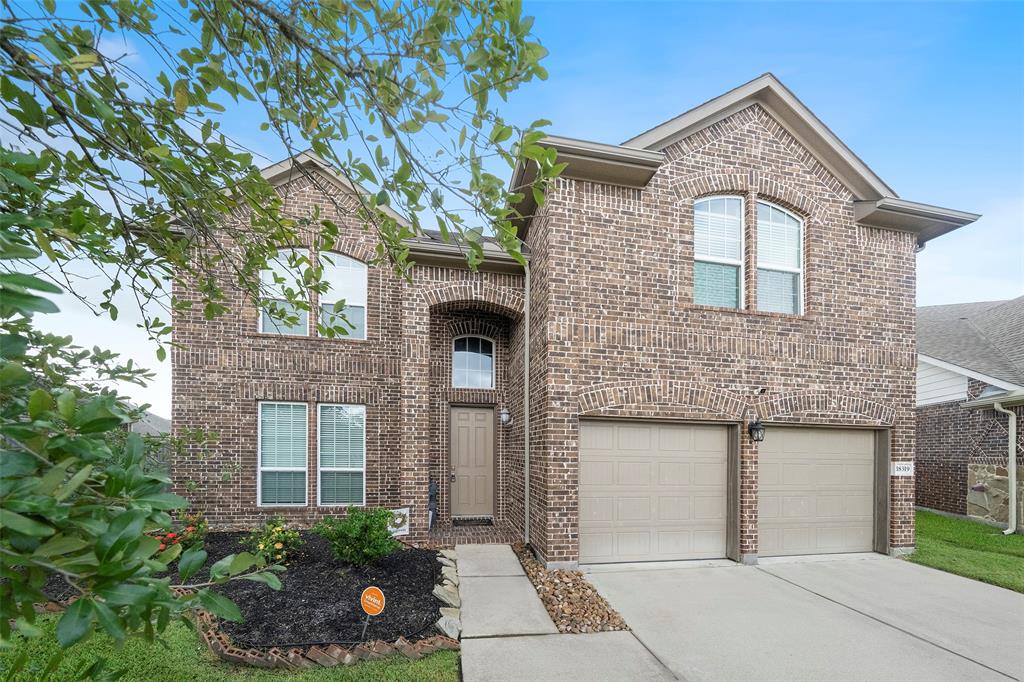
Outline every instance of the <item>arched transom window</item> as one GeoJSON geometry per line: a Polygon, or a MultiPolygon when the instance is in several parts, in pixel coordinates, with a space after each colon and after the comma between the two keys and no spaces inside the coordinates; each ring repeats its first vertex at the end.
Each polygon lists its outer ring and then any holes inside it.
{"type": "Polygon", "coordinates": [[[768,203],[759,201],[757,205],[757,310],[765,311],[798,314],[802,313],[802,267],[803,263],[802,242],[802,221],[790,212],[768,203]]]}
{"type": "Polygon", "coordinates": [[[452,372],[452,385],[456,388],[473,388],[494,389],[494,342],[488,338],[475,336],[464,336],[454,339],[453,343],[452,372]]]}
{"type": "Polygon", "coordinates": [[[735,196],[717,196],[694,202],[694,299],[695,304],[733,308],[741,308],[743,299],[743,199],[735,196]]]}

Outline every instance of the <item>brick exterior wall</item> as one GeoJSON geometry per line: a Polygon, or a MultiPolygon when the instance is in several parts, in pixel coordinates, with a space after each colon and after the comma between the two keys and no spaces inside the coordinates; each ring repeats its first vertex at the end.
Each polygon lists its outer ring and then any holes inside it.
{"type": "MultiPolygon", "coordinates": [[[[968,380],[968,395],[960,400],[923,406],[916,409],[916,505],[957,514],[967,514],[968,464],[1006,464],[1007,417],[993,410],[966,410],[959,405],[966,400],[978,398],[989,385],[973,378],[968,380]]],[[[1018,420],[1018,465],[1024,465],[1024,422],[1024,405],[1013,408],[1018,420]]]]}
{"type": "MultiPolygon", "coordinates": [[[[173,429],[205,428],[220,433],[219,445],[186,450],[172,465],[177,489],[207,513],[214,527],[248,527],[275,511],[306,525],[320,516],[311,474],[308,506],[288,510],[256,508],[256,400],[298,400],[310,404],[310,473],[315,472],[315,402],[359,402],[367,405],[367,504],[412,507],[412,538],[426,534],[429,480],[441,481],[440,520],[447,520],[448,412],[451,404],[507,406],[514,420],[507,426],[498,425],[496,521],[523,531],[523,343],[530,343],[531,542],[547,562],[574,562],[578,556],[578,446],[580,418],[607,416],[709,421],[740,426],[756,415],[768,422],[862,427],[886,432],[893,461],[914,459],[914,235],[862,227],[854,223],[852,195],[763,109],[754,105],[665,149],[667,160],[644,190],[628,189],[564,178],[556,182],[529,230],[531,303],[526,311],[523,275],[428,265],[415,267],[412,284],[397,279],[385,268],[370,268],[367,341],[267,336],[256,333],[257,311],[238,294],[227,303],[232,313],[208,323],[199,310],[175,315],[173,429]],[[745,311],[693,305],[693,201],[712,194],[738,194],[746,198],[745,311]],[[756,200],[780,204],[805,219],[804,314],[788,315],[756,312],[756,200]],[[497,386],[491,391],[451,390],[450,340],[459,333],[482,333],[497,341],[497,386]],[[525,339],[524,316],[530,317],[530,339],[525,339]]],[[[314,205],[348,230],[337,251],[368,261],[374,239],[344,212],[325,205],[320,190],[302,178],[281,189],[293,214],[308,215],[314,205]]],[[[740,427],[739,549],[744,555],[757,553],[757,447],[740,427]]],[[[891,478],[889,545],[897,548],[913,546],[914,480],[891,478]]]]}
{"type": "MultiPolygon", "coordinates": [[[[522,275],[428,266],[414,268],[415,285],[410,285],[385,266],[368,268],[367,340],[259,334],[258,310],[239,291],[228,286],[227,314],[207,322],[199,306],[174,315],[174,342],[180,346],[172,351],[172,431],[179,436],[196,429],[214,434],[217,440],[205,446],[193,445],[172,459],[175,491],[187,497],[219,529],[248,529],[275,513],[306,527],[324,515],[345,513],[340,507],[316,507],[316,404],[326,402],[366,405],[366,502],[368,506],[413,506],[412,531],[420,537],[426,530],[429,477],[443,480],[447,472],[447,411],[449,403],[507,406],[514,416],[513,426],[497,426],[496,473],[503,488],[496,499],[499,520],[522,524],[522,435],[522,334],[512,329],[522,313],[522,275]],[[307,505],[291,507],[257,507],[257,409],[260,400],[296,401],[309,405],[307,505]],[[452,335],[479,331],[495,337],[498,363],[496,391],[463,391],[450,389],[452,335]]],[[[318,206],[323,216],[345,228],[334,250],[367,263],[372,260],[375,238],[353,218],[355,201],[323,174],[300,176],[279,189],[290,215],[306,218],[318,206]]],[[[191,287],[176,287],[175,297],[198,301],[191,287]]],[[[447,486],[441,485],[442,519],[447,517],[447,486]]],[[[305,235],[304,246],[313,243],[312,233],[305,235]]],[[[224,282],[231,280],[225,265],[224,282]]]]}
{"type": "MultiPolygon", "coordinates": [[[[755,414],[770,422],[873,427],[888,431],[892,460],[913,460],[915,242],[912,235],[855,225],[851,194],[762,108],[754,105],[665,149],[667,160],[644,190],[630,189],[561,178],[547,196],[543,218],[535,220],[528,235],[534,278],[534,366],[544,379],[531,392],[536,419],[533,446],[537,504],[545,516],[533,543],[548,562],[575,561],[578,550],[578,439],[580,419],[589,416],[628,416],[741,423],[755,414]],[[693,201],[711,194],[740,194],[747,199],[746,311],[693,305],[693,201]],[[756,301],[756,233],[754,209],[759,198],[790,208],[805,220],[805,311],[802,316],[752,312],[756,301]]],[[[757,552],[757,448],[741,428],[740,553],[757,552]]],[[[913,546],[913,479],[892,478],[890,544],[896,548],[913,546]]]]}

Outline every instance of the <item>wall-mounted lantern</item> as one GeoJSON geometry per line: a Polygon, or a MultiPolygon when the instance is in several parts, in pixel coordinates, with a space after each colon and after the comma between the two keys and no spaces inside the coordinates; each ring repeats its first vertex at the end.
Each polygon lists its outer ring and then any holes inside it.
{"type": "Polygon", "coordinates": [[[499,412],[499,418],[502,425],[509,425],[512,421],[512,417],[507,407],[502,407],[499,412]]]}
{"type": "Polygon", "coordinates": [[[748,432],[751,438],[755,442],[762,442],[764,439],[766,430],[764,425],[759,418],[756,418],[748,423],[748,432]]]}

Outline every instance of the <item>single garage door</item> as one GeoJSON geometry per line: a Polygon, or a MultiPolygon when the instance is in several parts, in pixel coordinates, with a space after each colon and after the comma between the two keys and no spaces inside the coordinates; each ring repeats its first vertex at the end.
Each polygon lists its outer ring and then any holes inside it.
{"type": "Polygon", "coordinates": [[[781,427],[769,425],[764,442],[759,443],[759,556],[770,556],[873,551],[873,502],[874,434],[868,430],[781,427]]]}
{"type": "Polygon", "coordinates": [[[580,427],[580,535],[579,562],[586,563],[674,560],[724,557],[726,553],[728,431],[722,426],[669,424],[624,419],[620,421],[583,421],[580,427]]]}

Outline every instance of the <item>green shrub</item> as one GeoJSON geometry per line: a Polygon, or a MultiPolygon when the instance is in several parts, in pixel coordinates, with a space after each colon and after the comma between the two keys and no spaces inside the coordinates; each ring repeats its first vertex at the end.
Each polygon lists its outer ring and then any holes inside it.
{"type": "Polygon", "coordinates": [[[389,528],[392,512],[387,509],[364,510],[360,509],[351,509],[345,517],[326,517],[313,528],[313,532],[326,539],[331,545],[336,556],[343,561],[355,564],[363,564],[370,563],[390,554],[400,548],[400,543],[392,537],[389,528]]]}
{"type": "Polygon", "coordinates": [[[263,556],[271,563],[286,563],[304,543],[297,530],[289,528],[282,516],[274,516],[265,522],[263,526],[253,531],[240,542],[255,554],[263,556]]]}
{"type": "Polygon", "coordinates": [[[184,548],[186,549],[204,542],[209,530],[209,525],[203,513],[198,511],[191,514],[186,513],[181,516],[180,523],[181,529],[179,533],[180,541],[184,548]]]}

